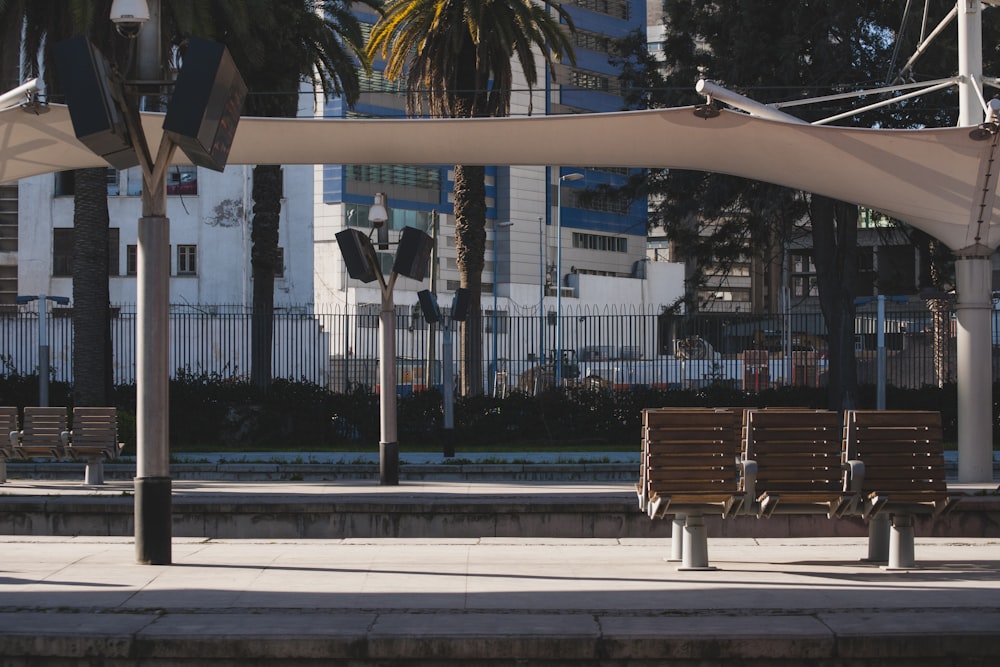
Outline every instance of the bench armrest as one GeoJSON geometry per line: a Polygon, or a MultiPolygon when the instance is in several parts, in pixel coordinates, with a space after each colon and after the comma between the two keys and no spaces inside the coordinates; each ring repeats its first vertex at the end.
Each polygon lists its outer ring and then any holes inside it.
{"type": "Polygon", "coordinates": [[[755,505],[757,498],[756,489],[755,491],[758,466],[756,461],[744,459],[741,461],[742,489],[745,496],[745,507],[749,508],[755,505]]]}
{"type": "Polygon", "coordinates": [[[849,493],[860,494],[862,491],[864,479],[864,463],[859,460],[849,460],[843,464],[846,474],[844,490],[849,493]]]}
{"type": "Polygon", "coordinates": [[[14,447],[18,446],[19,436],[19,431],[15,430],[9,432],[9,437],[10,445],[14,447]]]}

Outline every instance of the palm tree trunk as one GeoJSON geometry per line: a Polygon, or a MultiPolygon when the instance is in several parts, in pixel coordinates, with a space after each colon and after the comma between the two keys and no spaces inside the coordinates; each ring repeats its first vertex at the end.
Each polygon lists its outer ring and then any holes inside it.
{"type": "Polygon", "coordinates": [[[455,218],[457,263],[460,274],[460,285],[469,290],[470,310],[462,329],[460,353],[461,365],[462,393],[467,396],[483,394],[481,300],[486,238],[485,224],[486,210],[485,187],[485,167],[456,165],[455,170],[455,218]]]}
{"type": "Polygon", "coordinates": [[[857,290],[858,265],[857,258],[857,207],[813,194],[810,207],[821,309],[827,325],[829,350],[829,404],[831,409],[842,411],[857,408],[857,366],[854,351],[855,298],[857,290]]]}
{"type": "Polygon", "coordinates": [[[274,279],[278,255],[278,244],[282,171],[279,165],[257,165],[253,171],[253,209],[251,258],[253,286],[253,303],[251,333],[251,381],[259,389],[266,391],[271,383],[274,295],[274,279]]]}
{"type": "Polygon", "coordinates": [[[109,275],[109,219],[107,201],[106,168],[78,169],[74,174],[75,184],[73,274],[73,375],[74,379],[73,392],[74,404],[80,406],[109,406],[113,391],[113,376],[111,358],[109,275]]]}

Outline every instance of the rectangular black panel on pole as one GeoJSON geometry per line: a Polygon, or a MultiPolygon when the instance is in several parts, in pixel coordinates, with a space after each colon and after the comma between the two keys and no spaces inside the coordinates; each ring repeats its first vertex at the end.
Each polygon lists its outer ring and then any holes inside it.
{"type": "Polygon", "coordinates": [[[452,304],[452,310],[451,317],[453,321],[464,321],[468,315],[470,302],[469,289],[460,287],[455,291],[452,304]]]}
{"type": "Polygon", "coordinates": [[[339,245],[348,273],[351,278],[367,283],[377,280],[377,257],[369,238],[359,230],[352,228],[348,228],[334,235],[339,245]]]}
{"type": "Polygon", "coordinates": [[[55,62],[60,84],[65,95],[76,138],[90,150],[101,157],[116,169],[123,170],[138,165],[139,161],[127,128],[124,112],[115,97],[122,94],[116,90],[121,84],[113,77],[111,69],[103,54],[81,34],[54,44],[55,62]]]}
{"type": "Polygon", "coordinates": [[[247,90],[246,86],[228,50],[220,43],[191,36],[183,52],[183,62],[163,124],[163,130],[184,152],[192,163],[221,172],[226,165],[247,90]]]}
{"type": "Polygon", "coordinates": [[[413,227],[404,227],[400,236],[393,268],[396,273],[419,281],[423,280],[427,272],[431,250],[434,243],[433,239],[426,233],[413,227]]]}
{"type": "Polygon", "coordinates": [[[417,293],[419,304],[425,319],[429,323],[435,323],[441,321],[441,313],[436,296],[428,290],[422,290],[417,293]]]}

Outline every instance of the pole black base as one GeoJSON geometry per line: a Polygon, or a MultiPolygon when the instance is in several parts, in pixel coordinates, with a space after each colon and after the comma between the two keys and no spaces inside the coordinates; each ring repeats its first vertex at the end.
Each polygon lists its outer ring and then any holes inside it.
{"type": "Polygon", "coordinates": [[[172,529],[171,483],[170,477],[136,477],[135,482],[135,503],[134,508],[136,559],[139,564],[160,565],[171,565],[172,529]]]}
{"type": "Polygon", "coordinates": [[[450,458],[455,456],[454,434],[454,430],[449,428],[442,429],[443,457],[450,458]]]}
{"type": "Polygon", "coordinates": [[[380,485],[399,485],[399,456],[398,443],[394,442],[388,443],[380,442],[379,446],[380,450],[380,485]]]}

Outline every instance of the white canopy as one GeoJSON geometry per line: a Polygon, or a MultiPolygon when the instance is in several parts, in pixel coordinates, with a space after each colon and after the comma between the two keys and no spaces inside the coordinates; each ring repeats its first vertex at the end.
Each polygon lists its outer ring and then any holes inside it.
{"type": "MultiPolygon", "coordinates": [[[[999,220],[995,175],[990,170],[998,136],[981,141],[970,139],[969,128],[882,130],[787,124],[725,110],[716,118],[704,119],[694,115],[692,107],[660,110],[578,115],[475,119],[241,119],[229,159],[229,164],[415,164],[566,165],[694,169],[749,177],[868,206],[924,230],[956,250],[976,247],[974,254],[986,254],[1000,244],[1000,232],[991,221],[999,220]]],[[[51,104],[48,113],[35,115],[16,107],[0,113],[0,182],[60,170],[105,164],[75,139],[67,108],[51,104]]],[[[143,125],[151,146],[158,145],[162,115],[143,114],[143,125]]],[[[178,150],[177,161],[187,159],[178,150]]]]}

